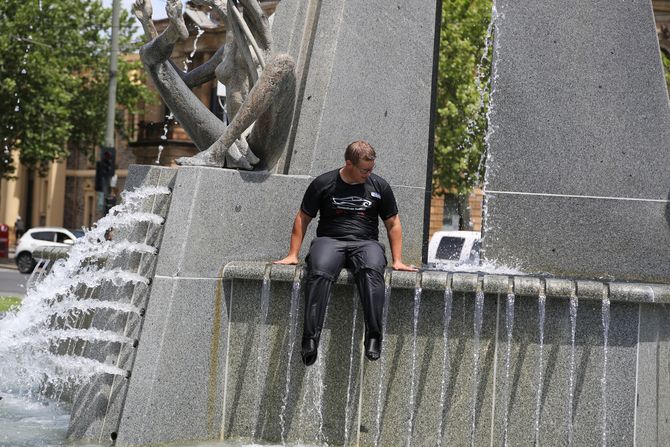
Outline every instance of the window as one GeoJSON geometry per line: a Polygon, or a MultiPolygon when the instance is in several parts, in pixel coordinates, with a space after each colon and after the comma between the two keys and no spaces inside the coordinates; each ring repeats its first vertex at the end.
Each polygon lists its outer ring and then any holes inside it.
{"type": "Polygon", "coordinates": [[[460,255],[465,241],[463,238],[455,237],[443,237],[440,241],[436,253],[436,259],[445,260],[456,261],[460,259],[460,255]]]}
{"type": "Polygon", "coordinates": [[[33,239],[51,242],[54,242],[55,238],[55,233],[53,232],[47,231],[44,231],[40,232],[35,232],[30,235],[33,239]]]}
{"type": "Polygon", "coordinates": [[[71,241],[73,242],[71,237],[64,233],[58,232],[56,232],[56,242],[60,243],[64,243],[67,241],[71,241]]]}

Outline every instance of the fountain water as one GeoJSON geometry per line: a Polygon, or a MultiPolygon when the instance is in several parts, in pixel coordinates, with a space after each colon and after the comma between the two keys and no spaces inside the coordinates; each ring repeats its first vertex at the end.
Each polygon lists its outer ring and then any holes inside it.
{"type": "Polygon", "coordinates": [[[414,419],[416,392],[417,352],[418,328],[419,316],[422,291],[420,283],[420,276],[417,274],[417,283],[414,294],[413,319],[412,344],[412,356],[410,376],[410,385],[408,407],[409,416],[408,419],[407,436],[406,445],[411,447],[412,441],[412,436],[414,428],[414,419]]]}
{"type": "Polygon", "coordinates": [[[573,411],[575,387],[575,342],[577,319],[578,299],[576,295],[570,296],[569,313],[570,317],[571,337],[570,359],[570,363],[568,389],[567,414],[567,445],[571,447],[573,439],[573,411]]]}
{"type": "Polygon", "coordinates": [[[503,440],[502,444],[506,447],[508,444],[508,435],[510,396],[511,391],[510,386],[510,368],[512,340],[514,321],[514,308],[515,296],[513,292],[507,293],[506,308],[506,318],[505,322],[507,339],[506,345],[505,358],[504,385],[504,404],[503,412],[504,416],[503,435],[503,440]]]}
{"type": "Polygon", "coordinates": [[[484,292],[481,290],[477,290],[475,298],[474,332],[473,335],[473,369],[472,373],[473,377],[472,383],[471,398],[470,427],[470,446],[475,447],[475,442],[477,397],[478,393],[480,376],[480,344],[481,330],[483,321],[484,303],[484,292]]]}
{"type": "Polygon", "coordinates": [[[76,330],[76,321],[89,315],[92,310],[104,308],[118,312],[139,314],[139,310],[132,303],[89,299],[82,299],[77,293],[81,287],[93,289],[108,281],[118,287],[127,284],[149,284],[147,278],[137,273],[101,266],[99,260],[104,259],[104,265],[110,265],[117,256],[127,256],[137,250],[141,252],[156,252],[144,244],[133,244],[126,241],[108,241],[101,243],[107,230],[113,228],[118,231],[141,223],[160,224],[163,218],[154,214],[139,212],[143,200],[152,196],[170,194],[167,188],[147,187],[123,194],[123,203],[113,208],[109,215],[102,219],[73,246],[67,258],[54,261],[49,275],[45,276],[50,260],[41,261],[33,274],[32,285],[23,301],[22,305],[0,321],[0,369],[5,377],[20,376],[20,380],[12,387],[15,392],[36,391],[34,387],[42,387],[46,384],[61,387],[68,383],[79,384],[83,379],[99,373],[125,375],[127,371],[92,360],[88,361],[78,357],[55,355],[62,340],[76,340],[92,342],[129,343],[134,341],[113,331],[105,331],[92,328],[76,330]]]}
{"type": "Polygon", "coordinates": [[[449,283],[444,292],[443,325],[443,329],[442,338],[444,351],[442,365],[442,378],[440,386],[440,416],[438,428],[438,434],[437,445],[441,446],[444,438],[448,440],[448,428],[446,422],[449,410],[449,401],[447,397],[447,388],[449,381],[449,370],[450,366],[449,347],[449,327],[451,318],[453,303],[453,293],[449,283]]]}

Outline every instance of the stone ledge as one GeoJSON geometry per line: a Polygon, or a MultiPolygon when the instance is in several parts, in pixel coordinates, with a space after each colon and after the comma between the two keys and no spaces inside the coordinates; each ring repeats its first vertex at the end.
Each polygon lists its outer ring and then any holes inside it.
{"type": "MultiPolygon", "coordinates": [[[[426,290],[443,290],[450,286],[454,292],[472,293],[481,290],[489,294],[496,294],[513,292],[518,296],[538,296],[543,292],[547,297],[558,298],[568,298],[575,296],[581,299],[599,300],[607,296],[611,301],[653,303],[670,303],[670,285],[615,282],[605,282],[559,278],[550,278],[516,275],[507,275],[424,270],[418,273],[386,270],[387,279],[394,288],[405,289],[413,289],[419,286],[426,290]]],[[[256,280],[262,281],[266,276],[274,281],[291,282],[303,276],[304,264],[294,265],[282,265],[260,262],[250,262],[234,261],[226,264],[221,277],[225,280],[239,279],[256,280]]],[[[353,284],[353,274],[344,268],[337,280],[338,284],[353,284]]]]}

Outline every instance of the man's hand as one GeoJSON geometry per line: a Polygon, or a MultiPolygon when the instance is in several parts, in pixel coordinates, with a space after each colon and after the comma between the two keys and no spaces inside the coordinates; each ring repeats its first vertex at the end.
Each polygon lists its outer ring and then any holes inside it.
{"type": "Polygon", "coordinates": [[[404,271],[410,271],[415,272],[419,271],[419,269],[413,265],[409,265],[409,266],[405,264],[401,261],[394,261],[392,265],[393,270],[404,271]]]}
{"type": "Polygon", "coordinates": [[[292,256],[290,255],[280,260],[274,261],[273,260],[273,264],[294,265],[298,264],[299,261],[297,256],[292,256]]]}

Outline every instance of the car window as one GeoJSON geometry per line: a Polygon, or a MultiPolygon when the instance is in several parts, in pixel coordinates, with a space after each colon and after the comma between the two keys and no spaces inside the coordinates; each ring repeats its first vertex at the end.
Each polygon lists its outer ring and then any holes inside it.
{"type": "Polygon", "coordinates": [[[37,232],[31,233],[31,236],[33,239],[45,241],[54,242],[55,236],[54,232],[48,231],[41,231],[37,232]]]}
{"type": "Polygon", "coordinates": [[[66,241],[72,241],[72,238],[68,235],[64,233],[58,232],[56,232],[56,236],[57,238],[56,242],[63,243],[66,241]]]}
{"type": "Polygon", "coordinates": [[[464,239],[457,237],[442,237],[439,243],[436,253],[436,259],[445,260],[459,260],[461,251],[464,244],[464,239]]]}

